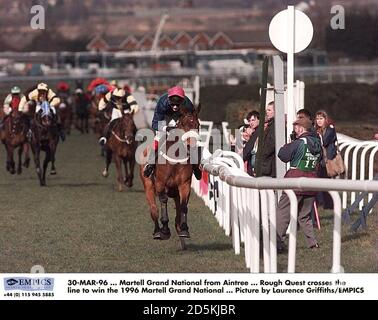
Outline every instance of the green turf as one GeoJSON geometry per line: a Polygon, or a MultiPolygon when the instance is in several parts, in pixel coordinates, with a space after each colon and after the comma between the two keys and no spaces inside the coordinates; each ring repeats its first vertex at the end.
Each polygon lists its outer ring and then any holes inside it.
{"type": "Polygon", "coordinates": [[[153,223],[150,217],[139,176],[135,175],[135,184],[133,188],[122,193],[115,191],[114,165],[111,166],[110,175],[106,180],[101,176],[104,160],[99,155],[99,149],[94,136],[75,134],[58,146],[57,163],[58,176],[47,176],[47,187],[39,187],[33,165],[20,176],[11,176],[5,169],[5,153],[3,147],[0,152],[0,202],[1,206],[0,227],[0,272],[29,272],[33,265],[42,265],[46,272],[247,272],[243,257],[234,255],[230,238],[226,237],[213,216],[200,199],[193,195],[190,201],[188,221],[192,238],[188,242],[188,251],[181,251],[178,238],[173,228],[174,212],[171,204],[171,224],[172,238],[167,241],[152,240],[153,223]]]}
{"type": "MultiPolygon", "coordinates": [[[[46,272],[179,272],[249,272],[245,265],[243,252],[238,257],[234,253],[230,238],[225,236],[212,214],[203,204],[202,200],[192,195],[189,208],[189,225],[192,238],[188,242],[188,251],[181,251],[178,240],[171,222],[172,239],[165,241],[157,241],[152,239],[153,226],[138,174],[135,178],[135,185],[131,190],[120,193],[115,190],[114,166],[111,167],[110,175],[106,180],[101,176],[104,160],[99,155],[99,149],[93,135],[82,135],[75,133],[64,143],[59,145],[57,157],[58,176],[48,176],[47,187],[39,187],[33,166],[25,171],[21,176],[11,176],[5,169],[5,153],[3,147],[0,151],[0,272],[30,272],[30,268],[35,265],[42,265],[46,272]]],[[[378,243],[374,226],[370,218],[368,231],[351,236],[345,226],[343,231],[342,254],[342,263],[347,272],[378,272],[377,249],[378,243]]],[[[317,233],[321,247],[318,251],[306,250],[302,233],[298,235],[297,272],[327,272],[331,269],[332,233],[333,220],[331,211],[322,214],[322,230],[317,233]]],[[[287,262],[287,254],[278,257],[278,270],[285,273],[287,262]]],[[[172,223],[174,219],[172,203],[170,209],[172,223]]]]}

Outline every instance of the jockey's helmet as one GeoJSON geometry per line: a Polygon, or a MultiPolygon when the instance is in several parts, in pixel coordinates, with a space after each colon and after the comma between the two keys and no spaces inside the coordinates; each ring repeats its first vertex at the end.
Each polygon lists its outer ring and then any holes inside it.
{"type": "Polygon", "coordinates": [[[109,90],[107,86],[103,84],[100,84],[102,85],[98,85],[95,89],[95,93],[98,95],[101,94],[105,94],[109,92],[109,90]]]}
{"type": "Polygon", "coordinates": [[[39,83],[37,87],[38,91],[48,91],[49,89],[48,90],[48,85],[44,83],[39,83]]]}
{"type": "Polygon", "coordinates": [[[82,89],[81,88],[77,88],[75,91],[75,94],[79,95],[84,93],[82,89]]]}
{"type": "Polygon", "coordinates": [[[113,96],[116,98],[123,98],[125,95],[125,90],[116,88],[112,93],[112,97],[113,96]]]}
{"type": "Polygon", "coordinates": [[[69,84],[65,82],[59,82],[57,85],[57,89],[60,91],[68,91],[69,89],[69,84]]]}
{"type": "Polygon", "coordinates": [[[169,98],[175,96],[177,96],[183,99],[185,98],[185,92],[183,88],[179,86],[177,86],[170,88],[168,91],[168,96],[169,98]]]}
{"type": "Polygon", "coordinates": [[[173,87],[168,90],[168,98],[169,104],[172,109],[174,112],[178,111],[180,107],[183,103],[185,98],[185,93],[182,87],[176,86],[177,87],[173,87]]]}
{"type": "Polygon", "coordinates": [[[11,94],[14,95],[19,94],[21,93],[21,89],[17,86],[15,86],[11,88],[11,94]]]}

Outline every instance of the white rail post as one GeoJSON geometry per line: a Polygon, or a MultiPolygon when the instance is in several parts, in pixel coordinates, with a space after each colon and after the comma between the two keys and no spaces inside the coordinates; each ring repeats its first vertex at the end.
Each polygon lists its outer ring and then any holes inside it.
{"type": "Polygon", "coordinates": [[[331,273],[340,273],[345,272],[341,265],[341,201],[339,193],[335,191],[329,191],[330,194],[333,200],[334,204],[334,219],[333,242],[333,261],[331,273]]]}
{"type": "Polygon", "coordinates": [[[251,252],[250,256],[251,262],[251,272],[255,273],[259,273],[260,255],[260,223],[259,219],[260,213],[260,205],[259,192],[256,188],[253,191],[253,209],[252,213],[253,213],[252,217],[250,226],[249,235],[252,239],[251,244],[251,252]]]}
{"type": "Polygon", "coordinates": [[[295,271],[296,250],[297,228],[298,209],[298,205],[297,198],[293,190],[287,189],[283,191],[287,194],[287,195],[290,201],[290,212],[289,237],[288,260],[288,273],[294,273],[295,271]]]}
{"type": "Polygon", "coordinates": [[[270,272],[273,273],[277,273],[277,241],[276,220],[276,207],[277,205],[276,196],[273,190],[267,190],[269,207],[270,235],[270,261],[271,263],[270,268],[270,272]]]}
{"type": "Polygon", "coordinates": [[[269,229],[268,212],[268,208],[266,190],[262,189],[264,190],[260,190],[261,204],[261,216],[263,240],[263,253],[264,269],[264,273],[267,273],[271,272],[270,257],[270,244],[269,229]]]}

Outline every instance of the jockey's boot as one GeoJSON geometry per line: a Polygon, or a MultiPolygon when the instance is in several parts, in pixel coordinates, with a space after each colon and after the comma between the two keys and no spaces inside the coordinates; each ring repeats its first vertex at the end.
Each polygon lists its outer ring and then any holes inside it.
{"type": "Polygon", "coordinates": [[[148,161],[143,170],[143,176],[147,178],[151,176],[155,170],[156,166],[156,163],[158,159],[158,150],[154,150],[152,153],[152,151],[150,152],[148,161]]]}
{"type": "Polygon", "coordinates": [[[102,147],[103,146],[106,144],[110,137],[112,131],[116,122],[117,121],[112,121],[105,127],[104,132],[104,136],[103,136],[99,139],[99,143],[102,147]]]}
{"type": "Polygon", "coordinates": [[[202,176],[202,172],[201,169],[200,169],[198,164],[194,164],[192,165],[193,171],[193,173],[197,180],[201,180],[202,176]]]}
{"type": "Polygon", "coordinates": [[[156,166],[155,164],[149,164],[147,163],[144,168],[143,171],[143,176],[147,178],[150,177],[155,170],[156,166]]]}
{"type": "Polygon", "coordinates": [[[197,180],[201,180],[202,176],[202,172],[200,168],[200,164],[202,151],[200,147],[197,147],[197,149],[198,163],[192,164],[193,173],[197,180]]]}

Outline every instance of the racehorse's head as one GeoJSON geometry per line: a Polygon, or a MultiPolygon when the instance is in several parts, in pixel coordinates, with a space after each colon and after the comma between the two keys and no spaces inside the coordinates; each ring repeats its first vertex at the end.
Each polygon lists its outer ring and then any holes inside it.
{"type": "Polygon", "coordinates": [[[200,125],[198,116],[201,106],[199,105],[197,109],[192,113],[189,112],[185,110],[182,110],[181,115],[177,123],[177,128],[182,130],[186,133],[182,136],[182,141],[187,141],[187,145],[194,146],[200,138],[199,133],[199,129],[200,125]]]}
{"type": "Polygon", "coordinates": [[[125,140],[128,145],[132,144],[135,140],[136,128],[133,118],[133,114],[131,113],[124,113],[121,122],[122,123],[121,138],[125,140]]]}
{"type": "Polygon", "coordinates": [[[44,101],[41,105],[41,109],[39,113],[40,121],[43,126],[48,127],[52,125],[53,119],[53,115],[51,110],[50,105],[48,102],[44,101]]]}

